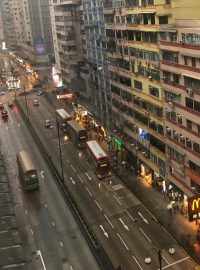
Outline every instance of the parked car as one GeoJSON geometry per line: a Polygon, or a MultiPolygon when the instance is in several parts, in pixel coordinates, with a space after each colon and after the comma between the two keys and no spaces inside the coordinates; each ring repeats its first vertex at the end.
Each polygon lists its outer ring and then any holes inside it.
{"type": "Polygon", "coordinates": [[[3,102],[2,104],[0,101],[0,110],[3,110],[4,108],[3,102]]]}
{"type": "Polygon", "coordinates": [[[53,128],[53,125],[51,120],[45,120],[45,128],[53,128]]]}
{"type": "Polygon", "coordinates": [[[35,106],[39,106],[39,101],[36,99],[33,100],[33,105],[35,106]]]}
{"type": "Polygon", "coordinates": [[[1,91],[0,94],[1,95],[5,95],[5,92],[1,91]]]}

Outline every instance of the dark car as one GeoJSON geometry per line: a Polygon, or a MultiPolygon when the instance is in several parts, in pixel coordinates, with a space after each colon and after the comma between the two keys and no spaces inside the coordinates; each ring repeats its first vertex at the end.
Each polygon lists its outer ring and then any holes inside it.
{"type": "Polygon", "coordinates": [[[2,102],[0,102],[0,110],[3,110],[4,108],[4,106],[2,102]]]}
{"type": "Polygon", "coordinates": [[[7,118],[8,117],[8,113],[6,109],[3,109],[1,112],[1,117],[3,118],[7,118]]]}
{"type": "Polygon", "coordinates": [[[36,99],[33,100],[33,105],[35,106],[39,106],[39,101],[36,99]]]}
{"type": "Polygon", "coordinates": [[[45,124],[44,122],[46,128],[53,128],[53,125],[51,120],[45,120],[45,124]]]}
{"type": "Polygon", "coordinates": [[[13,108],[14,106],[14,105],[13,101],[8,101],[8,106],[9,108],[13,108]]]}

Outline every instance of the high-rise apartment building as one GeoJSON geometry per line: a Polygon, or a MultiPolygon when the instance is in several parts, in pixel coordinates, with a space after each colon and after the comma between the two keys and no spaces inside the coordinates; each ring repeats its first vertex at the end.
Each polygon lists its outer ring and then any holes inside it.
{"type": "Polygon", "coordinates": [[[79,77],[79,73],[78,71],[80,63],[83,59],[81,25],[81,13],[82,15],[81,5],[80,1],[74,0],[69,1],[53,0],[51,3],[51,16],[54,45],[56,64],[57,69],[61,74],[64,85],[69,90],[72,81],[79,77]]]}
{"type": "Polygon", "coordinates": [[[168,188],[190,197],[194,189],[199,190],[199,179],[200,168],[197,161],[199,157],[200,146],[198,142],[199,134],[198,114],[199,108],[198,94],[199,72],[199,59],[198,55],[199,45],[199,23],[198,19],[200,7],[199,1],[175,0],[115,0],[111,1],[104,1],[104,13],[107,43],[107,52],[111,90],[112,112],[114,135],[136,158],[133,162],[140,174],[150,183],[159,183],[164,189],[168,188]]]}
{"type": "Polygon", "coordinates": [[[106,43],[105,30],[103,10],[103,0],[82,0],[83,6],[83,15],[85,28],[86,44],[86,52],[85,57],[89,67],[90,85],[92,89],[92,93],[91,97],[93,106],[96,110],[95,118],[101,123],[108,127],[111,120],[110,90],[109,82],[108,67],[107,54],[106,43]]]}

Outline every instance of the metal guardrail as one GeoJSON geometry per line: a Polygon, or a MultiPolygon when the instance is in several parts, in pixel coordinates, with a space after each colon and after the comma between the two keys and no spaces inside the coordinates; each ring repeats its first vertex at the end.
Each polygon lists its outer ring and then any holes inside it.
{"type": "Polygon", "coordinates": [[[28,128],[38,147],[52,174],[55,178],[57,184],[59,188],[63,194],[65,199],[70,207],[75,218],[79,225],[81,230],[85,236],[88,243],[99,265],[102,269],[108,270],[114,270],[115,268],[106,253],[104,249],[101,245],[93,231],[91,227],[88,223],[79,206],[71,193],[65,184],[63,183],[62,178],[57,168],[54,163],[38,136],[28,119],[18,100],[16,99],[15,98],[15,103],[17,106],[28,128]]]}

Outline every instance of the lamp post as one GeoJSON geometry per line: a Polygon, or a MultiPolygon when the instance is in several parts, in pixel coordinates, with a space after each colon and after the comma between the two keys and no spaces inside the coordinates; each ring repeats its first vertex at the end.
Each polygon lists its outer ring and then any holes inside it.
{"type": "Polygon", "coordinates": [[[58,135],[59,154],[60,160],[61,172],[62,182],[64,182],[64,178],[63,165],[62,157],[61,148],[60,138],[59,121],[58,123],[56,118],[57,133],[58,135]]]}
{"type": "MultiPolygon", "coordinates": [[[[152,261],[150,256],[149,255],[150,252],[154,250],[157,252],[159,265],[159,269],[162,270],[162,249],[163,248],[159,249],[155,247],[151,248],[149,251],[148,249],[147,255],[145,259],[145,263],[148,264],[152,263],[150,262],[152,261]]],[[[174,247],[172,246],[170,246],[168,251],[170,255],[174,255],[176,251],[174,247]]]]}
{"type": "Polygon", "coordinates": [[[26,106],[27,116],[28,122],[29,120],[29,113],[28,108],[27,99],[26,95],[25,86],[23,87],[24,91],[25,101],[26,106]]]}

